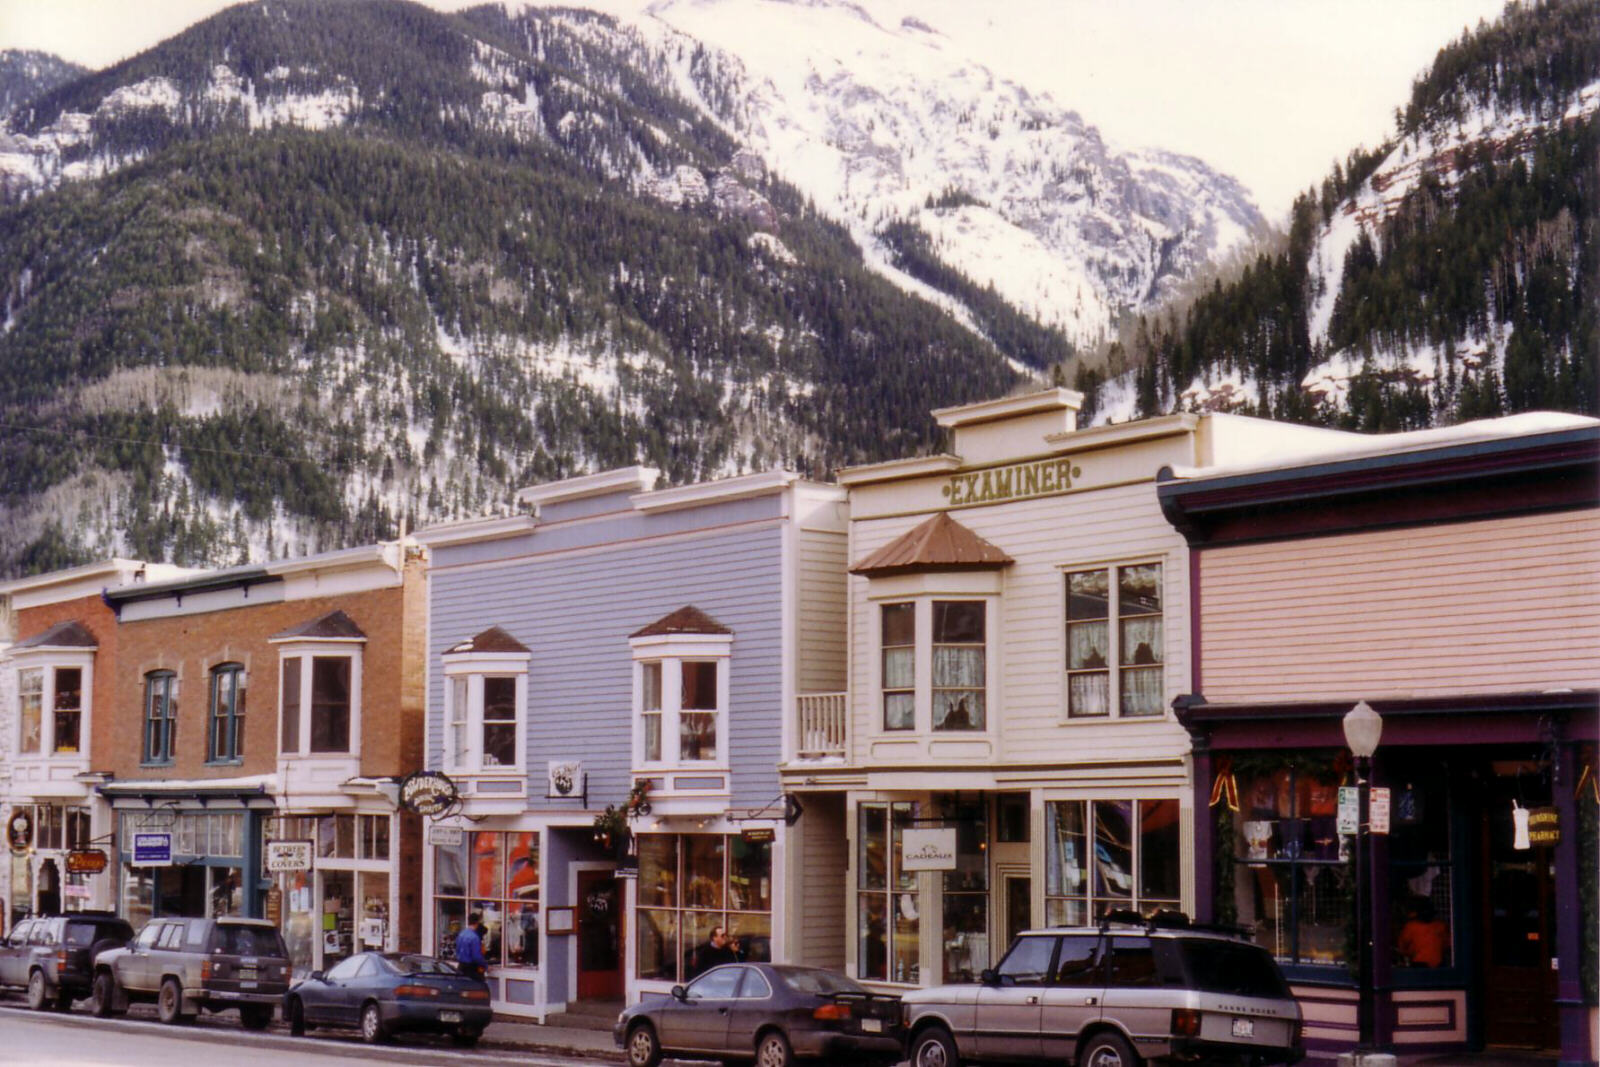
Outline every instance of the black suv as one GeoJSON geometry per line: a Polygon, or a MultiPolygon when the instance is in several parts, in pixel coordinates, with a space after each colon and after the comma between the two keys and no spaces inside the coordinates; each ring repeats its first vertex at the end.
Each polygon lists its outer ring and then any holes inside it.
{"type": "Polygon", "coordinates": [[[17,923],[7,938],[0,942],[0,986],[26,989],[28,1005],[36,1011],[51,1007],[66,1011],[74,1000],[91,996],[94,961],[102,952],[123,946],[133,938],[133,931],[128,921],[108,912],[78,912],[64,915],[25,919],[17,923]]]}

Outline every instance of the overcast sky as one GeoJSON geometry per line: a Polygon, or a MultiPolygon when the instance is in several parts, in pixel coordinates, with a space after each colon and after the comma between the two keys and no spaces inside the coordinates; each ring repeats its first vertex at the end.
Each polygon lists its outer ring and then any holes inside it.
{"type": "MultiPolygon", "coordinates": [[[[1501,0],[859,0],[883,22],[893,25],[910,12],[960,42],[997,74],[1051,94],[1121,147],[1154,146],[1192,154],[1246,182],[1269,217],[1281,221],[1295,193],[1322,180],[1332,162],[1359,144],[1374,145],[1391,131],[1393,111],[1408,99],[1410,83],[1461,30],[1498,15],[1501,0]]],[[[226,0],[0,0],[0,47],[38,48],[98,68],[144,50],[226,5],[226,0]]],[[[637,11],[646,0],[595,0],[590,6],[616,11],[637,11]]],[[[453,11],[482,0],[431,0],[430,6],[453,11]]],[[[567,6],[585,6],[586,0],[561,0],[567,6]]]]}

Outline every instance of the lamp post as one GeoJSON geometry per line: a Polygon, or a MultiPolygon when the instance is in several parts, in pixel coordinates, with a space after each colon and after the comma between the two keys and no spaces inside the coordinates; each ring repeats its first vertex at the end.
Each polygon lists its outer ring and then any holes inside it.
{"type": "Polygon", "coordinates": [[[1363,1064],[1374,1047],[1374,995],[1372,977],[1373,960],[1369,889],[1370,873],[1370,840],[1369,817],[1370,795],[1370,761],[1378,746],[1382,734],[1383,720],[1365,701],[1360,701],[1343,717],[1343,730],[1346,742],[1355,760],[1359,809],[1354,869],[1357,946],[1358,992],[1357,1010],[1358,1040],[1354,1063],[1363,1064]]]}

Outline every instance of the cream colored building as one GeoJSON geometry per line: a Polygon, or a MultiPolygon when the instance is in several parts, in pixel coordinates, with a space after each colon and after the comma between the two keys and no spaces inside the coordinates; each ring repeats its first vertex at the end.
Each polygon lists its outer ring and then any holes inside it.
{"type": "Polygon", "coordinates": [[[839,480],[850,491],[847,694],[801,697],[782,777],[808,811],[797,825],[803,859],[791,876],[799,962],[841,967],[864,980],[906,987],[973,978],[996,961],[1016,931],[1034,926],[1087,922],[1111,908],[1193,908],[1193,797],[1188,734],[1172,715],[1171,699],[1191,690],[1189,552],[1157,504],[1155,482],[1164,467],[1198,468],[1315,448],[1352,435],[1231,416],[1180,414],[1116,426],[1077,428],[1078,393],[1058,388],[934,413],[950,434],[951,453],[846,469],[839,480]]]}

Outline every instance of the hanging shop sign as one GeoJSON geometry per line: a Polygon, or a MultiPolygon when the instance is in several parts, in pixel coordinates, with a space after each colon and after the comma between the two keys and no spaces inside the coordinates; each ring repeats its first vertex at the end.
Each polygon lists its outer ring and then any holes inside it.
{"type": "Polygon", "coordinates": [[[133,835],[133,866],[172,866],[172,834],[168,832],[138,832],[133,835]]]}
{"type": "Polygon", "coordinates": [[[458,848],[464,843],[464,832],[463,827],[434,825],[428,828],[429,841],[431,845],[449,848],[458,848]]]}
{"type": "Polygon", "coordinates": [[[25,853],[31,848],[34,836],[32,811],[28,808],[17,808],[12,813],[7,823],[7,837],[11,851],[15,853],[25,853]]]}
{"type": "Polygon", "coordinates": [[[67,873],[92,875],[102,873],[108,866],[108,854],[100,849],[80,849],[67,852],[65,859],[65,866],[67,873]]]}
{"type": "Polygon", "coordinates": [[[1528,819],[1528,839],[1532,845],[1556,845],[1560,840],[1559,810],[1549,806],[1530,809],[1528,819]]]}
{"type": "Polygon", "coordinates": [[[455,783],[447,775],[437,771],[418,771],[409,775],[401,781],[399,803],[407,810],[423,816],[436,816],[444,813],[459,801],[459,792],[455,783]]]}
{"type": "Polygon", "coordinates": [[[1373,834],[1389,834],[1391,824],[1391,790],[1387,787],[1373,787],[1370,792],[1369,805],[1369,828],[1373,834]]]}
{"type": "Polygon", "coordinates": [[[312,868],[313,858],[313,842],[309,840],[277,840],[266,843],[266,865],[269,873],[287,873],[307,871],[312,868]]]}
{"type": "Polygon", "coordinates": [[[955,827],[938,829],[908,829],[902,832],[902,855],[901,871],[944,871],[956,869],[957,844],[955,827]]]}
{"type": "Polygon", "coordinates": [[[741,830],[741,838],[747,843],[768,843],[775,841],[775,829],[771,827],[748,827],[741,830]]]}

